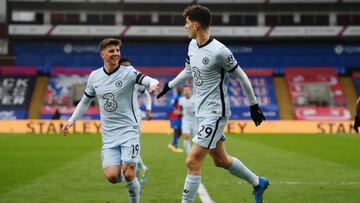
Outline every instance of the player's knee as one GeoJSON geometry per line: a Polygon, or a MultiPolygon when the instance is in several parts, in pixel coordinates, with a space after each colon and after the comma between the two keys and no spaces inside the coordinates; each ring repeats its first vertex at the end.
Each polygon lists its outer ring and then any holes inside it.
{"type": "Polygon", "coordinates": [[[217,167],[226,168],[228,168],[229,163],[228,165],[227,160],[225,160],[218,158],[214,158],[213,161],[214,161],[214,165],[217,167]]]}
{"type": "Polygon", "coordinates": [[[131,182],[135,177],[135,170],[127,169],[124,173],[125,180],[128,182],[131,182]]]}
{"type": "Polygon", "coordinates": [[[128,182],[132,181],[133,179],[134,181],[135,175],[135,166],[130,165],[126,167],[125,166],[124,174],[125,180],[128,182]]]}
{"type": "Polygon", "coordinates": [[[199,164],[197,160],[192,158],[187,158],[186,163],[187,168],[191,171],[194,171],[199,169],[199,164]]]}
{"type": "Polygon", "coordinates": [[[106,179],[111,183],[116,184],[119,180],[119,176],[118,176],[115,174],[104,174],[106,175],[106,179]]]}

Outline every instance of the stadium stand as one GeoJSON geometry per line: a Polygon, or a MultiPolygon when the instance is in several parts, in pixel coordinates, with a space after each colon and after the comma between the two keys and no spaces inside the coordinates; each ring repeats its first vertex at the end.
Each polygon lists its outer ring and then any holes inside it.
{"type": "Polygon", "coordinates": [[[311,71],[304,71],[304,68],[285,68],[285,75],[289,89],[289,94],[294,107],[294,114],[296,119],[301,120],[348,120],[352,118],[349,110],[346,107],[347,102],[343,93],[335,68],[311,68],[311,71]]]}
{"type": "MultiPolygon", "coordinates": [[[[82,96],[84,92],[86,82],[89,75],[92,70],[87,68],[71,68],[55,67],[52,71],[45,94],[44,104],[41,110],[41,119],[51,119],[57,109],[60,111],[61,117],[63,119],[68,119],[71,115],[82,96]]],[[[84,115],[82,119],[99,119],[99,109],[96,105],[92,104],[84,115]]]]}
{"type": "Polygon", "coordinates": [[[360,72],[354,72],[352,76],[353,78],[354,83],[357,95],[358,96],[360,96],[360,72]]]}
{"type": "MultiPolygon", "coordinates": [[[[360,67],[360,54],[358,42],[360,19],[360,13],[356,9],[360,2],[351,0],[265,0],[226,0],[222,1],[206,0],[193,1],[165,0],[48,0],[7,0],[9,17],[7,26],[10,51],[16,57],[15,66],[36,66],[41,74],[50,75],[50,81],[60,78],[53,74],[53,67],[90,67],[94,69],[102,66],[98,51],[98,42],[105,36],[121,37],[124,41],[121,50],[136,68],[152,68],[148,75],[161,78],[163,82],[172,77],[179,67],[183,67],[187,49],[187,41],[183,26],[184,21],[181,15],[182,10],[187,4],[195,2],[207,4],[214,12],[214,19],[211,32],[214,37],[219,39],[229,47],[243,69],[254,68],[259,71],[269,67],[273,71],[272,75],[280,76],[273,81],[272,76],[250,75],[253,85],[260,81],[267,85],[255,88],[266,111],[272,112],[264,115],[272,119],[291,119],[293,110],[291,104],[281,91],[288,92],[284,86],[285,80],[281,77],[284,73],[284,67],[304,67],[303,72],[308,72],[315,67],[335,67],[339,74],[349,73],[348,67],[360,67]],[[157,76],[165,68],[169,74],[157,76]],[[80,8],[70,12],[70,8],[80,8]],[[103,12],[94,12],[99,9],[103,12]]],[[[241,108],[245,109],[244,96],[232,97],[239,89],[238,84],[229,88],[234,110],[233,119],[249,118],[243,114],[241,108]]],[[[50,118],[57,104],[50,98],[58,96],[49,82],[45,98],[47,110],[43,107],[41,113],[43,118],[50,118]]],[[[327,98],[324,102],[343,109],[347,104],[345,95],[342,103],[337,100],[326,85],[319,85],[327,94],[327,98]]],[[[60,107],[72,106],[74,102],[70,99],[79,100],[79,93],[72,96],[61,97],[60,107]]],[[[166,118],[163,104],[157,104],[154,99],[155,108],[159,113],[155,118],[166,118]]],[[[308,100],[301,105],[307,106],[311,99],[312,84],[309,89],[305,84],[306,93],[310,93],[308,100]]],[[[74,92],[81,92],[83,85],[73,86],[74,92]]],[[[63,118],[67,118],[66,108],[62,108],[63,118]]],[[[296,109],[303,107],[295,105],[296,109]]]]}
{"type": "Polygon", "coordinates": [[[16,67],[2,66],[0,69],[0,119],[7,119],[11,120],[16,119],[26,119],[28,116],[28,110],[29,104],[31,100],[33,90],[35,85],[37,69],[36,67],[16,67]]]}

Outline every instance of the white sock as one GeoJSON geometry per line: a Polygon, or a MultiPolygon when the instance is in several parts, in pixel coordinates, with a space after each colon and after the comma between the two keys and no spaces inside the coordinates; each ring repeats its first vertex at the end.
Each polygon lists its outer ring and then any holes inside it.
{"type": "Polygon", "coordinates": [[[186,154],[190,154],[188,153],[191,151],[191,147],[190,140],[184,140],[184,149],[186,154]]]}
{"type": "Polygon", "coordinates": [[[130,203],[139,203],[140,199],[140,183],[139,183],[137,178],[134,178],[132,181],[127,183],[128,192],[128,196],[130,201],[130,203]]]}
{"type": "Polygon", "coordinates": [[[234,157],[232,157],[233,162],[232,163],[230,167],[228,169],[229,172],[235,176],[236,176],[245,180],[249,183],[254,186],[257,186],[259,183],[259,177],[257,176],[242,163],[241,161],[234,157]]]}
{"type": "Polygon", "coordinates": [[[199,176],[187,175],[185,181],[184,188],[182,196],[182,203],[192,203],[195,196],[198,190],[201,180],[201,176],[199,176]]]}
{"type": "Polygon", "coordinates": [[[143,169],[147,168],[145,164],[143,162],[140,156],[139,159],[138,165],[139,169],[143,169]]]}

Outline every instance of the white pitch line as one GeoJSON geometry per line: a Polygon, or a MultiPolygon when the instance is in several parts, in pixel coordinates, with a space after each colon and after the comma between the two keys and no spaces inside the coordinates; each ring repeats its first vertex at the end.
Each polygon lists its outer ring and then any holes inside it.
{"type": "Polygon", "coordinates": [[[205,187],[201,182],[199,186],[198,193],[200,198],[203,203],[214,203],[214,202],[209,195],[205,187]]]}
{"type": "MultiPolygon", "coordinates": [[[[337,182],[333,181],[298,181],[284,180],[274,181],[274,180],[270,182],[270,184],[289,185],[330,185],[334,184],[341,185],[360,185],[360,181],[341,181],[337,182]]],[[[242,182],[238,182],[238,184],[246,184],[248,183],[242,182]]]]}

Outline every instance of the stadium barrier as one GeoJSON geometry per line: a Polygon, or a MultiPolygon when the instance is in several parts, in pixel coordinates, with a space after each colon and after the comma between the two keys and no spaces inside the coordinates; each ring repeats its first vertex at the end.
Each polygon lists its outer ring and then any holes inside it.
{"type": "MultiPolygon", "coordinates": [[[[252,121],[230,120],[225,128],[225,133],[234,133],[239,134],[250,133],[281,134],[294,134],[298,133],[311,134],[333,134],[354,133],[352,121],[283,121],[266,121],[257,128],[252,121]]],[[[67,122],[64,120],[4,120],[0,122],[0,133],[13,134],[11,133],[26,134],[56,134],[61,133],[61,128],[67,122]]],[[[71,133],[101,133],[101,128],[100,121],[88,120],[80,120],[68,131],[71,133]]],[[[141,128],[141,133],[167,133],[171,132],[169,125],[169,121],[165,120],[158,120],[156,121],[143,121],[141,128]]]]}

